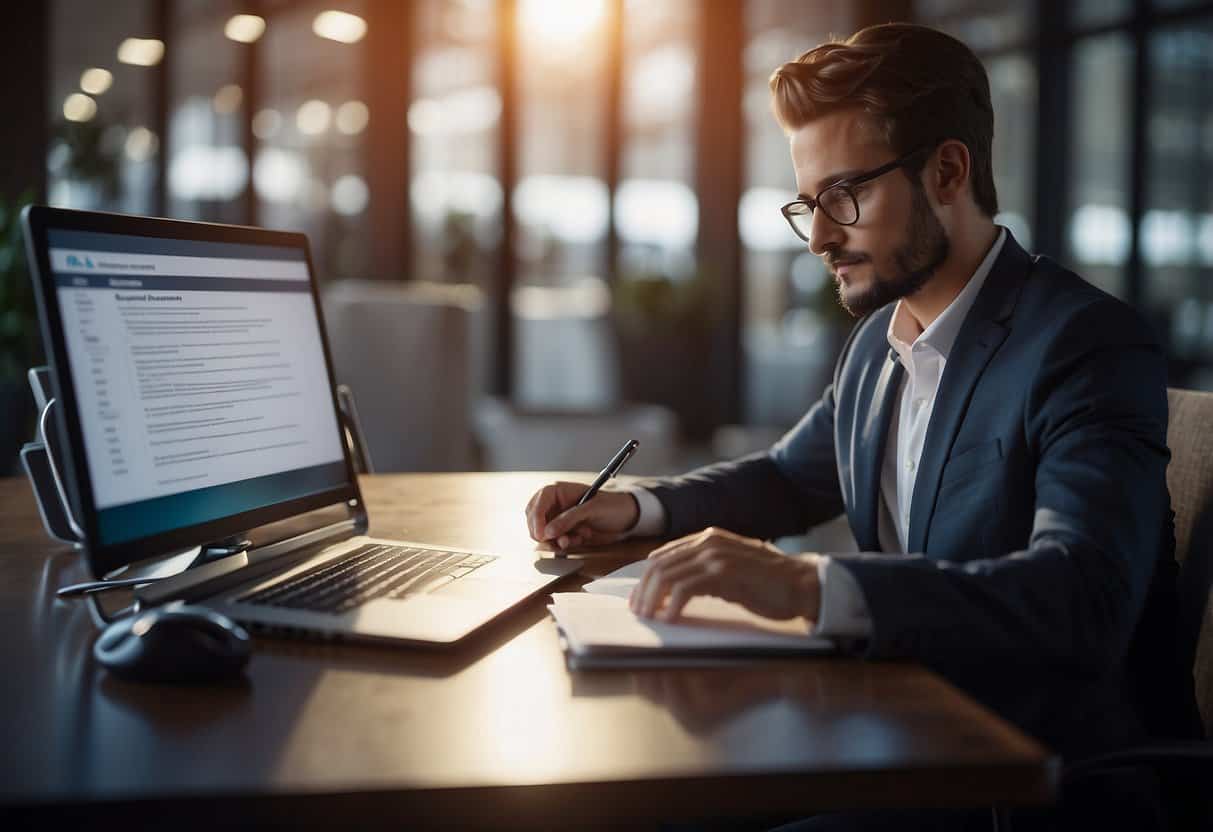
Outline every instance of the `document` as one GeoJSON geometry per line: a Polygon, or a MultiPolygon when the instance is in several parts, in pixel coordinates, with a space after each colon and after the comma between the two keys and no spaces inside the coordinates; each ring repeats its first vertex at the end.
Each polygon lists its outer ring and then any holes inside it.
{"type": "Polygon", "coordinates": [[[305,261],[150,254],[51,248],[96,505],[100,509],[342,461],[343,455],[305,261]]]}
{"type": "Polygon", "coordinates": [[[642,560],[586,585],[582,593],[554,593],[549,609],[561,633],[568,663],[573,668],[659,666],[718,663],[722,659],[769,658],[775,656],[827,653],[836,650],[833,640],[810,636],[811,623],[803,618],[780,621],[760,617],[739,605],[712,597],[693,598],[676,621],[669,622],[638,618],[629,608],[627,599],[649,562],[642,560]]]}

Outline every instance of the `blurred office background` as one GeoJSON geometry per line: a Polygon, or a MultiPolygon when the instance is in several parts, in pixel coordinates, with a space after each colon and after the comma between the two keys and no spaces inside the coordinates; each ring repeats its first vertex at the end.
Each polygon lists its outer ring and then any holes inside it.
{"type": "MultiPolygon", "coordinates": [[[[791,425],[820,394],[850,322],[837,308],[825,269],[788,230],[778,210],[796,191],[785,138],[770,115],[766,80],[775,67],[827,38],[879,21],[910,20],[936,25],[964,39],[987,63],[996,111],[995,172],[1005,223],[1027,247],[1051,255],[1145,312],[1170,350],[1172,385],[1213,390],[1213,3],[1188,0],[834,0],[247,0],[51,0],[8,7],[0,197],[8,210],[23,194],[56,205],[306,231],[324,298],[337,374],[353,386],[380,470],[597,469],[626,437],[643,443],[629,471],[657,473],[761,447],[791,425]]],[[[19,369],[33,357],[26,291],[11,285],[0,296],[5,395],[24,395],[19,369]]]]}

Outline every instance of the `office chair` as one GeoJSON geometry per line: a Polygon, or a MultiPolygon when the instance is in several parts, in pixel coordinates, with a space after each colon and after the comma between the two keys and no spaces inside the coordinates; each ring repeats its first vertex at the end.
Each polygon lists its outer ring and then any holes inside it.
{"type": "MultiPolygon", "coordinates": [[[[1187,641],[1182,650],[1193,657],[1193,678],[1197,704],[1205,734],[1204,740],[1158,742],[1071,762],[1062,772],[1062,788],[1072,787],[1086,779],[1130,767],[1145,767],[1185,777],[1184,783],[1197,783],[1197,776],[1213,772],[1213,607],[1209,604],[1213,572],[1213,393],[1168,389],[1169,418],[1167,443],[1172,455],[1167,471],[1167,483],[1175,516],[1176,558],[1180,568],[1178,590],[1180,609],[1181,637],[1187,641]]],[[[1192,804],[1163,806],[1176,829],[1213,829],[1213,808],[1205,790],[1195,787],[1192,804]]],[[[1011,827],[1005,812],[994,811],[995,832],[1005,832],[1011,827]]]]}
{"type": "Polygon", "coordinates": [[[472,286],[411,281],[342,280],[326,286],[322,298],[330,348],[337,380],[355,391],[360,420],[375,470],[381,473],[404,471],[464,471],[476,468],[472,424],[477,388],[477,320],[482,304],[481,292],[472,286]]]}

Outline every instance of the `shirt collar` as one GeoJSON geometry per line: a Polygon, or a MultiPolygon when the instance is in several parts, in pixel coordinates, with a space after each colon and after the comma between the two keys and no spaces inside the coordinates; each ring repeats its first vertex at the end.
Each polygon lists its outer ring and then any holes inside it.
{"type": "Polygon", "coordinates": [[[943,357],[946,361],[965,318],[973,305],[1003,246],[1007,235],[1005,228],[1000,227],[999,235],[972,276],[960,292],[938,317],[924,330],[909,342],[904,340],[919,328],[900,299],[889,322],[886,339],[905,365],[908,361],[913,345],[922,342],[929,345],[943,357]]]}

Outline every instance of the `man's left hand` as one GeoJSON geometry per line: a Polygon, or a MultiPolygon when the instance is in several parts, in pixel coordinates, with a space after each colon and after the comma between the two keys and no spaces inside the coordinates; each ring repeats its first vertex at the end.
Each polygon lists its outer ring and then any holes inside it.
{"type": "Polygon", "coordinates": [[[769,543],[714,527],[667,543],[650,553],[648,569],[630,596],[630,608],[640,617],[659,617],[667,621],[675,620],[692,597],[707,595],[738,603],[757,614],[771,619],[785,619],[801,616],[815,620],[820,610],[820,587],[817,570],[818,555],[791,557],[769,543]]]}

